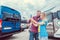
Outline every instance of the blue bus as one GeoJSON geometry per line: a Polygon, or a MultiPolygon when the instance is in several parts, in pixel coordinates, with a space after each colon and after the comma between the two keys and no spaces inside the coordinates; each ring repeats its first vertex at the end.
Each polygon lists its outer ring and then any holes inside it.
{"type": "Polygon", "coordinates": [[[19,12],[9,7],[5,6],[0,6],[0,38],[3,37],[12,35],[16,33],[20,32],[21,28],[20,26],[21,24],[21,16],[19,12]]]}

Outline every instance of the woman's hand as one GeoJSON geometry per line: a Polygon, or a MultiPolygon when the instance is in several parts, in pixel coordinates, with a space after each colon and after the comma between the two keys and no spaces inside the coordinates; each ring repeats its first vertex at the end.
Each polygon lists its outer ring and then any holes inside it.
{"type": "Polygon", "coordinates": [[[38,25],[42,25],[46,23],[43,22],[38,22],[38,25]]]}

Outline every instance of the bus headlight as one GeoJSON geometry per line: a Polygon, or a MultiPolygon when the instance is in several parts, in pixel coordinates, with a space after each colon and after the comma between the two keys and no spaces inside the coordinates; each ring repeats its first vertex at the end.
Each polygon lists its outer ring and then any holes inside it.
{"type": "Polygon", "coordinates": [[[57,22],[58,26],[60,26],[60,21],[57,22]]]}

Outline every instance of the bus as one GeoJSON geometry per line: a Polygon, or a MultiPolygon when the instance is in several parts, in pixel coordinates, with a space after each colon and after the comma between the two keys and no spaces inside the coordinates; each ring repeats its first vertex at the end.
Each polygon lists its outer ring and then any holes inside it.
{"type": "Polygon", "coordinates": [[[13,35],[13,34],[18,33],[19,33],[21,29],[20,24],[21,26],[21,17],[20,12],[19,12],[16,10],[6,6],[0,6],[0,38],[13,35]]]}
{"type": "Polygon", "coordinates": [[[48,20],[49,18],[49,22],[47,28],[47,29],[49,36],[49,37],[60,38],[60,10],[58,11],[57,11],[53,13],[52,12],[47,15],[48,20]]]}
{"type": "Polygon", "coordinates": [[[58,13],[57,14],[58,18],[54,20],[54,24],[55,28],[56,32],[55,30],[54,37],[59,38],[60,38],[60,10],[56,12],[58,13]],[[57,29],[58,30],[56,30],[56,29],[57,29]]]}

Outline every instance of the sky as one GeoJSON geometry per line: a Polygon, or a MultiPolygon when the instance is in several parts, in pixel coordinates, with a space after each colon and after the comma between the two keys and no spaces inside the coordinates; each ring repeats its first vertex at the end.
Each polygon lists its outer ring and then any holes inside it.
{"type": "Polygon", "coordinates": [[[0,0],[0,5],[2,5],[7,6],[19,11],[21,13],[22,17],[24,17],[29,18],[31,14],[32,15],[34,15],[32,16],[36,15],[36,11],[39,10],[41,10],[43,13],[45,11],[50,12],[54,12],[58,10],[60,10],[60,0],[0,0]]]}

